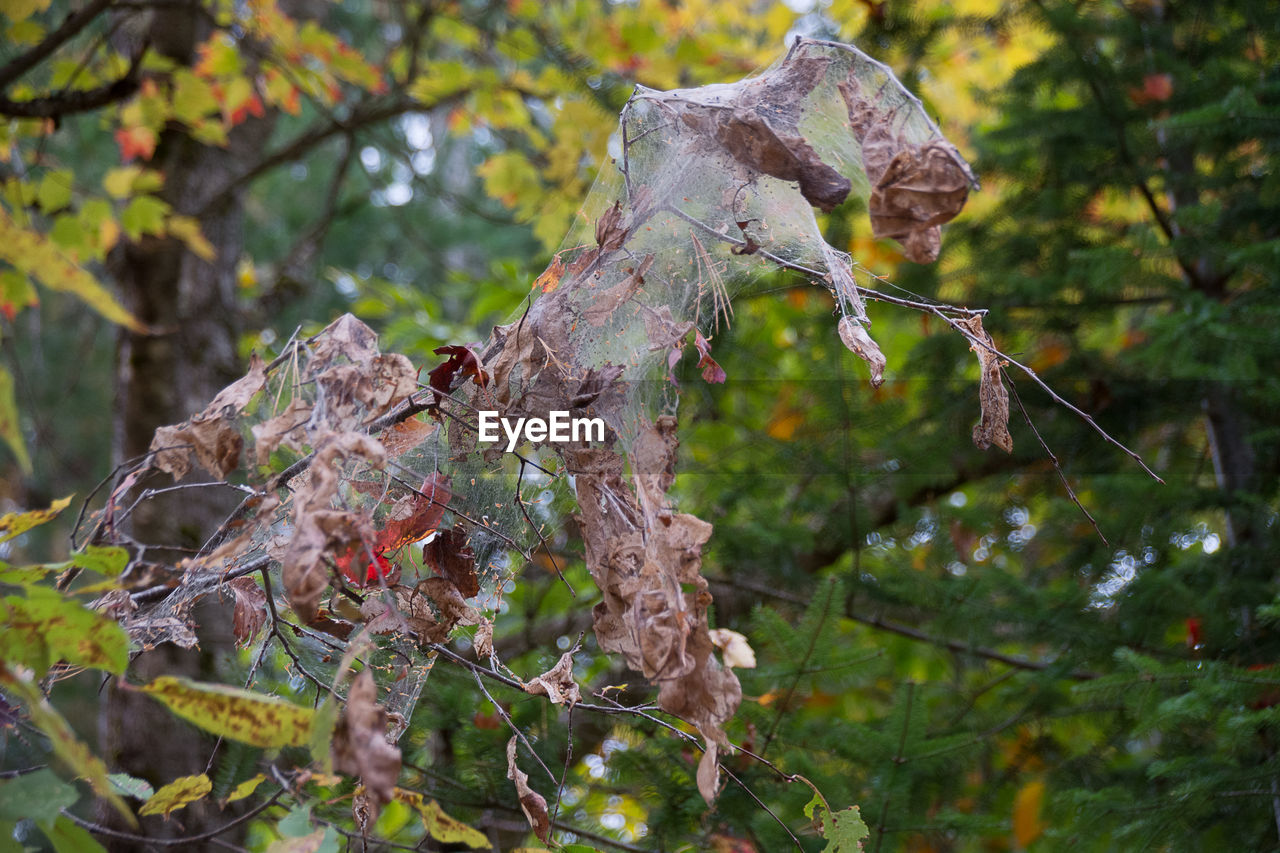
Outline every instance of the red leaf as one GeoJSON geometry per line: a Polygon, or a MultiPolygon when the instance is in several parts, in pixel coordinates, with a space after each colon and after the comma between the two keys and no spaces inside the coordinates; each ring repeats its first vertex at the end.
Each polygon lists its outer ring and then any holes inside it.
{"type": "Polygon", "coordinates": [[[230,118],[230,124],[236,125],[242,122],[251,114],[257,117],[263,117],[266,113],[262,102],[256,92],[247,100],[232,112],[230,118]]]}
{"type": "Polygon", "coordinates": [[[708,340],[699,332],[695,332],[695,338],[694,343],[700,355],[700,359],[697,367],[702,369],[702,376],[706,382],[721,384],[726,381],[727,375],[721,367],[710,355],[711,346],[708,340]]]}
{"type": "Polygon", "coordinates": [[[380,551],[394,550],[424,538],[437,528],[452,496],[450,478],[437,472],[426,478],[420,490],[421,494],[413,493],[397,507],[399,517],[390,519],[378,533],[375,548],[380,551]]]}
{"type": "Polygon", "coordinates": [[[1142,87],[1130,89],[1129,95],[1132,102],[1137,105],[1142,105],[1155,102],[1163,102],[1168,100],[1173,96],[1174,88],[1172,75],[1165,73],[1159,74],[1149,74],[1144,77],[1142,87]]]}
{"type": "Polygon", "coordinates": [[[456,375],[460,370],[463,375],[474,378],[481,387],[487,385],[489,380],[476,353],[469,346],[449,345],[436,348],[432,351],[436,354],[449,354],[449,359],[429,372],[429,384],[435,394],[435,403],[438,405],[443,395],[450,391],[456,375]]]}
{"type": "Polygon", "coordinates": [[[375,552],[375,560],[367,564],[363,574],[355,567],[367,554],[363,546],[357,546],[354,551],[335,559],[335,563],[349,583],[357,587],[378,586],[384,581],[390,586],[399,581],[399,568],[386,557],[384,552],[375,552]]]}
{"type": "Polygon", "coordinates": [[[1185,619],[1186,637],[1186,643],[1188,648],[1195,649],[1201,646],[1202,642],[1202,620],[1198,617],[1189,617],[1185,619]]]}
{"type": "Polygon", "coordinates": [[[116,130],[115,138],[120,147],[122,160],[126,162],[140,155],[144,160],[148,160],[152,157],[158,140],[155,131],[146,127],[137,126],[133,127],[122,127],[116,130]]]}

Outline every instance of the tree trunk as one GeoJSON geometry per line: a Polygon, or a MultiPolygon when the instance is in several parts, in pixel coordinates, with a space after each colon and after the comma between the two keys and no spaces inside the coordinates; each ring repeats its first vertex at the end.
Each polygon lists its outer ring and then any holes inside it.
{"type": "MultiPolygon", "coordinates": [[[[122,245],[112,255],[109,266],[127,308],[153,331],[150,335],[121,331],[116,355],[113,448],[117,463],[145,455],[157,427],[185,420],[242,373],[236,346],[241,327],[237,310],[235,271],[243,250],[242,196],[231,193],[207,211],[204,207],[258,156],[272,127],[270,119],[245,122],[232,131],[228,148],[211,147],[195,141],[180,127],[163,132],[152,165],[166,176],[161,196],[177,212],[198,216],[203,233],[217,251],[211,263],[200,259],[174,238],[149,237],[122,245]]],[[[101,744],[111,768],[144,778],[157,787],[178,777],[205,772],[211,763],[212,742],[143,694],[112,689],[106,694],[101,719],[101,744]]],[[[239,495],[213,485],[206,489],[183,490],[144,501],[132,517],[130,535],[145,548],[139,559],[170,564],[194,553],[232,510],[239,495]]],[[[211,678],[217,653],[231,647],[230,613],[215,603],[198,611],[200,648],[187,650],[167,643],[134,659],[128,677],[141,684],[160,674],[211,678]]],[[[149,42],[161,53],[188,66],[207,29],[189,9],[157,10],[150,25],[149,42]]],[[[230,819],[207,800],[191,805],[170,820],[144,819],[142,834],[169,838],[206,832],[230,819]]],[[[154,475],[147,485],[168,486],[168,475],[154,475]]],[[[111,813],[100,816],[113,828],[125,829],[111,813]]],[[[138,849],[135,843],[116,841],[111,849],[138,849]]],[[[222,849],[207,845],[189,844],[182,850],[222,849]]]]}

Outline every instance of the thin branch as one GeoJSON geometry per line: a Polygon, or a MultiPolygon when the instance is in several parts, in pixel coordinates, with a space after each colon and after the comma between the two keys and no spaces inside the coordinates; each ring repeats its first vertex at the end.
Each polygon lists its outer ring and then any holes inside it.
{"type": "Polygon", "coordinates": [[[890,801],[890,791],[892,778],[896,771],[898,766],[904,763],[903,754],[908,733],[915,688],[915,682],[907,681],[907,689],[906,708],[904,713],[902,729],[899,742],[890,772],[890,785],[886,785],[886,789],[879,819],[877,825],[877,834],[875,846],[875,853],[879,853],[886,833],[886,822],[890,801]]]}
{"type": "Polygon", "coordinates": [[[517,481],[515,501],[526,521],[537,537],[544,551],[550,560],[560,581],[564,584],[570,593],[572,598],[576,599],[577,595],[572,585],[568,582],[559,566],[553,553],[539,526],[533,520],[529,514],[522,498],[521,491],[526,462],[522,458],[519,477],[517,481]]]}
{"type": "Polygon", "coordinates": [[[963,336],[975,347],[981,347],[1001,359],[1017,367],[1028,376],[1059,405],[1074,413],[1097,432],[1104,440],[1120,449],[1136,462],[1149,475],[1157,482],[1163,485],[1165,481],[1148,467],[1141,456],[1116,439],[1098,424],[1094,418],[1062,397],[1040,378],[1033,369],[995,347],[978,338],[940,310],[934,309],[930,311],[963,336]]]}
{"type": "MultiPolygon", "coordinates": [[[[472,668],[472,674],[478,687],[515,735],[525,746],[533,756],[535,760],[554,784],[558,784],[557,778],[536,752],[522,731],[516,726],[508,713],[486,688],[480,678],[480,668],[472,668]]],[[[525,692],[522,686],[520,692],[525,692]]]]}
{"type": "Polygon", "coordinates": [[[1089,521],[1102,542],[1109,547],[1110,543],[1101,530],[1096,520],[1082,504],[1066,477],[1057,457],[1050,449],[1029,415],[1016,390],[1014,383],[1010,381],[1003,367],[999,367],[1000,373],[1004,376],[1009,389],[1023,416],[1025,421],[1050,461],[1069,497],[1081,512],[1089,521]]]}
{"type": "Polygon", "coordinates": [[[0,115],[18,118],[57,118],[66,115],[94,110],[106,105],[128,99],[137,91],[140,85],[138,74],[145,50],[139,52],[124,75],[113,82],[88,90],[75,90],[60,94],[20,101],[0,97],[0,115]]]}
{"type": "MultiPolygon", "coordinates": [[[[1041,661],[1004,653],[986,647],[970,645],[956,640],[935,636],[914,627],[883,619],[879,616],[871,617],[846,609],[843,615],[847,618],[873,628],[945,648],[954,652],[990,660],[1028,671],[1045,671],[1058,665],[1056,661],[1041,661]]],[[[768,585],[756,584],[741,578],[730,580],[724,578],[708,577],[710,583],[741,589],[799,605],[806,605],[812,600],[797,594],[793,594],[768,585]]],[[[1098,673],[1086,670],[1074,670],[1068,676],[1074,680],[1083,681],[1093,680],[1099,677],[1098,673]]]]}
{"type": "Polygon", "coordinates": [[[0,70],[0,91],[11,83],[52,55],[57,49],[76,35],[112,4],[112,0],[92,0],[87,5],[67,17],[60,26],[24,53],[6,63],[0,70]]]}

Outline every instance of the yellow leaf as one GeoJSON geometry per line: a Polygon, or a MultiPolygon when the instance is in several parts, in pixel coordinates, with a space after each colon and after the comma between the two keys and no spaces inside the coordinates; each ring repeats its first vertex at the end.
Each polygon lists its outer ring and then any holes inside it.
{"type": "Polygon", "coordinates": [[[46,523],[54,518],[70,504],[72,496],[53,501],[48,509],[34,510],[18,513],[10,513],[0,518],[0,543],[7,541],[35,527],[46,523]]]}
{"type": "Polygon", "coordinates": [[[1040,813],[1045,787],[1044,780],[1037,779],[1021,787],[1015,795],[1012,820],[1014,839],[1019,847],[1027,847],[1043,833],[1045,825],[1040,819],[1040,813]]]}
{"type": "Polygon", "coordinates": [[[805,418],[803,413],[796,411],[785,411],[779,413],[771,419],[767,427],[767,434],[771,437],[780,441],[791,441],[798,427],[804,423],[805,418]]]}
{"type": "Polygon", "coordinates": [[[222,802],[223,805],[243,799],[253,794],[259,786],[266,778],[265,774],[259,774],[239,784],[222,802]]]}
{"type": "Polygon", "coordinates": [[[198,221],[191,217],[176,214],[169,217],[166,226],[168,234],[182,240],[193,254],[207,262],[212,263],[216,254],[215,248],[205,237],[202,232],[198,221]]]}
{"type": "Polygon", "coordinates": [[[79,266],[63,251],[41,233],[19,226],[4,210],[0,208],[0,259],[35,278],[42,285],[53,290],[72,293],[107,319],[139,332],[146,332],[146,327],[137,321],[94,276],[79,266]]]}
{"type": "Polygon", "coordinates": [[[308,743],[314,711],[280,699],[225,685],[200,683],[183,678],[163,675],[141,689],[168,707],[172,712],[207,732],[260,747],[302,746],[308,743]]]}
{"type": "Polygon", "coordinates": [[[477,830],[446,814],[435,800],[427,800],[419,793],[399,788],[395,788],[393,793],[396,800],[412,807],[420,814],[427,835],[442,843],[462,843],[477,849],[490,847],[487,837],[477,830]]]}
{"type": "Polygon", "coordinates": [[[160,814],[167,818],[171,813],[205,797],[212,789],[211,780],[204,774],[178,778],[159,789],[139,810],[139,815],[144,816],[160,814]]]}
{"type": "Polygon", "coordinates": [[[41,12],[49,7],[51,0],[8,0],[0,4],[0,10],[12,21],[16,23],[24,20],[37,12],[41,12]]]}
{"type": "MultiPolygon", "coordinates": [[[[17,406],[14,391],[14,381],[7,368],[0,366],[0,438],[7,444],[17,461],[22,472],[29,475],[32,471],[32,466],[19,423],[17,406]]],[[[0,534],[4,533],[3,520],[0,520],[0,534]]]]}

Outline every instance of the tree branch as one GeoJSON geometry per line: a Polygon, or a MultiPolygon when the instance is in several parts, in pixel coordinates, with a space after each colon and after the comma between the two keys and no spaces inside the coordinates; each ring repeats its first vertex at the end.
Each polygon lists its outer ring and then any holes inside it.
{"type": "MultiPolygon", "coordinates": [[[[957,653],[986,659],[1029,671],[1045,671],[1057,665],[1053,660],[1035,660],[1005,653],[985,647],[970,645],[956,640],[935,636],[917,628],[885,619],[863,615],[846,608],[845,617],[870,627],[941,647],[957,653]]],[[[708,582],[735,589],[742,589],[761,595],[803,606],[810,603],[811,598],[789,593],[768,585],[759,584],[740,578],[731,579],[708,577],[708,582]]],[[[1068,676],[1074,680],[1085,681],[1099,678],[1099,673],[1086,670],[1073,670],[1068,676]]]]}
{"type": "Polygon", "coordinates": [[[145,51],[145,47],[133,60],[125,75],[110,83],[88,90],[79,90],[23,101],[14,101],[5,97],[0,97],[0,115],[16,118],[56,118],[66,115],[90,111],[115,102],[126,100],[136,92],[140,86],[138,74],[145,51]]]}
{"type": "Polygon", "coordinates": [[[112,0],[93,0],[84,7],[68,16],[61,25],[29,50],[0,67],[0,91],[11,83],[52,55],[58,48],[76,35],[94,19],[111,5],[112,0]]]}

